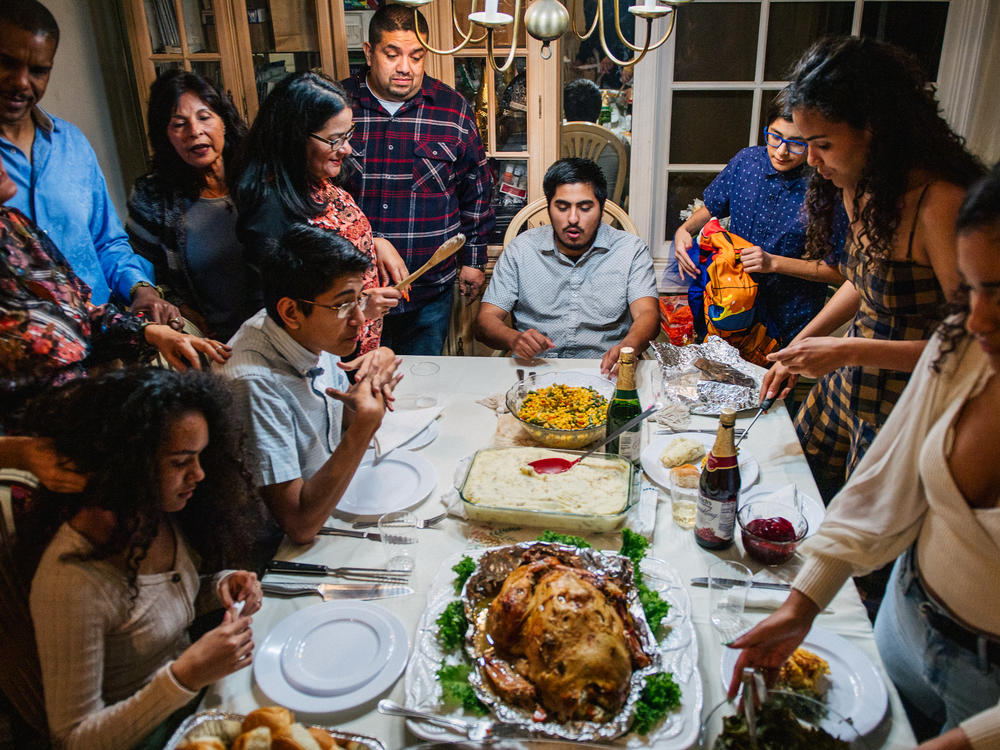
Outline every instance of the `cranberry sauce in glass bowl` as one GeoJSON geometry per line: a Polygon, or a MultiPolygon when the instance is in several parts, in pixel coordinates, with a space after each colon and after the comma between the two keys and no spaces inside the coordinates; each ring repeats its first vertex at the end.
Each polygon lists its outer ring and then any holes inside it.
{"type": "Polygon", "coordinates": [[[793,555],[798,545],[808,532],[808,524],[801,512],[786,504],[762,499],[748,502],[739,509],[737,516],[744,548],[747,554],[753,559],[765,565],[779,565],[789,560],[793,555]]]}

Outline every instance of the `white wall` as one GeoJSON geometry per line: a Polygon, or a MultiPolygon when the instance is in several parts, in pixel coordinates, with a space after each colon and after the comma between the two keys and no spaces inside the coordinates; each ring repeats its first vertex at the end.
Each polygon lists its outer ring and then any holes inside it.
{"type": "Polygon", "coordinates": [[[48,89],[42,101],[42,107],[53,114],[71,121],[83,131],[94,149],[107,181],[112,199],[120,217],[124,222],[127,193],[122,181],[120,165],[98,58],[89,9],[83,0],[42,0],[53,14],[60,28],[60,40],[48,89]]]}

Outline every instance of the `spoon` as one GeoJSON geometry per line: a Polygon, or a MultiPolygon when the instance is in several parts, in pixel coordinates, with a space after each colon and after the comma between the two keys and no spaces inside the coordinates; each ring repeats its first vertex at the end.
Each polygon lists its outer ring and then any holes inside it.
{"type": "Polygon", "coordinates": [[[466,242],[466,236],[460,233],[441,244],[427,262],[417,270],[399,282],[395,284],[395,288],[401,290],[407,289],[413,282],[439,263],[455,254],[459,250],[463,247],[466,242]]]}
{"type": "Polygon", "coordinates": [[[558,457],[550,457],[535,460],[527,463],[539,474],[556,474],[565,472],[627,430],[663,407],[661,403],[655,403],[644,411],[627,422],[585,453],[572,461],[558,457]]]}

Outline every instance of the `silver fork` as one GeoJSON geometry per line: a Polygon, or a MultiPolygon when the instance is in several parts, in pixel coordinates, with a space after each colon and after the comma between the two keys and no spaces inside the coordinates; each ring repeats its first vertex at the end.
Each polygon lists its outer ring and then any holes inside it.
{"type": "MultiPolygon", "coordinates": [[[[448,512],[446,511],[427,519],[418,520],[416,524],[416,528],[423,529],[432,527],[447,517],[448,512]]],[[[371,528],[377,526],[377,521],[360,521],[352,524],[352,528],[357,529],[371,528]]]]}

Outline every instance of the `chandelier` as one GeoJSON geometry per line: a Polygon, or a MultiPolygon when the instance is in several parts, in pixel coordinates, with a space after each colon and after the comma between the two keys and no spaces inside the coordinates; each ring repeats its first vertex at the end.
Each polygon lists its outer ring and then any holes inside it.
{"type": "MultiPolygon", "coordinates": [[[[631,66],[643,59],[647,52],[657,49],[667,41],[674,28],[674,6],[685,4],[692,0],[637,0],[627,11],[646,22],[645,43],[640,47],[629,41],[622,32],[619,11],[619,0],[598,0],[594,20],[585,32],[580,32],[576,21],[560,0],[534,0],[523,14],[524,27],[528,34],[543,43],[540,54],[543,59],[549,59],[552,54],[550,43],[561,37],[571,28],[574,35],[583,42],[596,32],[605,56],[618,66],[631,66]],[[605,2],[613,2],[615,31],[621,43],[634,54],[630,59],[619,59],[609,49],[605,36],[604,7],[605,2]],[[670,14],[669,28],[659,40],[651,45],[652,25],[653,21],[670,14]]],[[[485,0],[485,10],[476,12],[477,0],[472,0],[468,32],[464,31],[456,14],[454,0],[451,0],[453,25],[463,41],[451,49],[434,49],[418,32],[417,39],[424,48],[436,54],[452,55],[471,44],[478,44],[486,40],[486,56],[491,67],[498,72],[505,72],[513,64],[520,25],[522,0],[515,0],[514,16],[498,11],[499,0],[485,0]],[[503,64],[497,64],[494,46],[494,30],[513,25],[511,43],[503,64]],[[486,29],[483,34],[474,38],[476,27],[486,29]]],[[[434,0],[395,0],[399,3],[416,9],[434,0]]]]}

